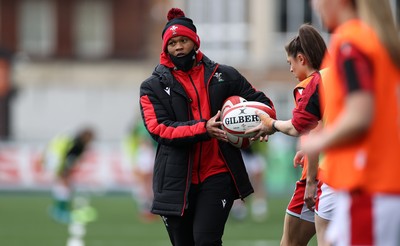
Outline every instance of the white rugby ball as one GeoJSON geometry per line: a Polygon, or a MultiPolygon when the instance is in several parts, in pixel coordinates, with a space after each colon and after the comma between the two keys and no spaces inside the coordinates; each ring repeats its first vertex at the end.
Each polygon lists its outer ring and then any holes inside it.
{"type": "MultiPolygon", "coordinates": [[[[229,133],[227,133],[228,140],[230,144],[237,148],[244,149],[250,146],[252,143],[249,138],[241,137],[236,136],[229,133]]],[[[231,108],[235,105],[244,102],[248,101],[242,97],[234,95],[229,97],[225,100],[221,109],[221,118],[222,120],[223,116],[227,110],[231,108]]],[[[221,129],[224,129],[223,125],[221,129]]]]}
{"type": "Polygon", "coordinates": [[[253,101],[248,101],[239,103],[225,110],[224,111],[221,119],[223,125],[223,129],[228,133],[238,137],[248,137],[246,138],[252,137],[255,135],[254,133],[250,134],[245,134],[245,130],[246,131],[255,127],[259,125],[261,121],[256,113],[256,111],[262,112],[268,115],[270,114],[267,112],[275,112],[267,105],[259,102],[253,101]]]}
{"type": "Polygon", "coordinates": [[[223,104],[221,111],[221,118],[222,118],[227,110],[231,108],[235,105],[243,102],[247,102],[247,100],[242,97],[238,96],[234,95],[236,96],[231,96],[226,99],[223,104]]]}
{"type": "Polygon", "coordinates": [[[251,138],[243,137],[239,137],[234,135],[227,132],[226,134],[227,134],[228,139],[229,143],[237,148],[244,149],[249,147],[249,146],[254,142],[249,139],[251,138]]]}

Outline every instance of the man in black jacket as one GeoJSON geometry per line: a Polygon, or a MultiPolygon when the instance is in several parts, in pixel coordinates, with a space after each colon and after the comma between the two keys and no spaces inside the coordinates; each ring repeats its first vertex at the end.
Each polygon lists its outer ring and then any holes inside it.
{"type": "Polygon", "coordinates": [[[234,68],[213,62],[199,51],[200,41],[193,21],[185,16],[182,10],[173,7],[168,13],[168,21],[162,33],[163,43],[160,63],[149,78],[140,85],[140,104],[142,117],[147,130],[158,145],[154,168],[153,188],[154,196],[152,207],[152,213],[161,215],[167,229],[172,245],[185,246],[222,245],[222,236],[230,210],[235,199],[243,199],[253,192],[243,161],[240,150],[228,143],[226,133],[221,129],[220,110],[225,99],[233,95],[238,95],[249,101],[258,101],[266,104],[274,110],[273,102],[262,92],[258,91],[234,68]]]}

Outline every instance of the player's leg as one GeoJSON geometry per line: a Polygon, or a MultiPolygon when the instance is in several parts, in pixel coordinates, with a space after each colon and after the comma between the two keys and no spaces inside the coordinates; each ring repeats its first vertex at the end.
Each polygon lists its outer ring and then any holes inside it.
{"type": "Polygon", "coordinates": [[[314,216],[314,212],[308,209],[304,201],[304,195],[306,184],[305,179],[300,181],[296,182],[295,190],[291,200],[288,205],[285,216],[283,234],[281,240],[281,245],[307,245],[309,241],[315,234],[314,216]]]}
{"type": "Polygon", "coordinates": [[[267,218],[268,214],[267,192],[265,186],[265,175],[264,175],[266,163],[263,156],[258,153],[253,154],[253,159],[251,181],[254,187],[255,192],[252,198],[251,205],[251,211],[253,220],[260,222],[265,220],[267,218]]]}
{"type": "Polygon", "coordinates": [[[325,238],[330,245],[341,246],[345,246],[350,245],[350,219],[349,212],[351,201],[349,194],[347,192],[339,191],[336,194],[336,206],[333,214],[333,218],[331,222],[330,222],[326,231],[325,238]]]}
{"type": "Polygon", "coordinates": [[[318,245],[321,246],[330,245],[325,239],[325,234],[329,223],[333,218],[333,214],[337,201],[336,194],[332,188],[322,182],[318,187],[318,195],[316,203],[315,216],[315,226],[316,228],[318,245]]]}
{"type": "Polygon", "coordinates": [[[161,216],[166,228],[172,245],[177,246],[195,246],[193,235],[193,218],[196,207],[197,189],[197,185],[192,185],[190,189],[188,200],[189,207],[185,210],[183,216],[161,216]]]}
{"type": "Polygon", "coordinates": [[[400,245],[400,214],[399,210],[400,206],[400,195],[386,194],[379,194],[374,196],[373,201],[373,223],[372,223],[375,241],[375,245],[380,245],[395,246],[400,245]]]}
{"type": "Polygon", "coordinates": [[[337,193],[337,205],[335,209],[333,219],[329,224],[326,235],[327,240],[333,245],[343,246],[350,245],[376,245],[395,246],[400,245],[400,213],[397,212],[400,205],[400,197],[395,195],[381,194],[370,194],[363,191],[348,192],[342,191],[337,193]]]}
{"type": "Polygon", "coordinates": [[[140,217],[142,221],[147,222],[153,221],[156,217],[150,212],[153,199],[152,183],[155,151],[153,146],[149,139],[145,138],[140,139],[138,147],[135,166],[133,170],[134,178],[136,182],[134,192],[134,197],[137,203],[138,208],[140,217]]]}
{"type": "Polygon", "coordinates": [[[144,222],[150,222],[158,219],[155,215],[150,212],[153,199],[152,184],[152,177],[153,177],[152,173],[144,172],[138,168],[134,168],[134,179],[135,183],[133,191],[133,196],[137,204],[140,219],[144,222]]]}
{"type": "Polygon", "coordinates": [[[193,222],[192,217],[193,219],[192,214],[187,213],[183,216],[162,216],[162,218],[164,222],[166,228],[172,245],[177,246],[193,246],[195,245],[193,237],[193,228],[192,226],[193,222]]]}
{"type": "MultiPolygon", "coordinates": [[[[261,222],[267,218],[268,213],[267,194],[265,186],[265,177],[264,173],[266,165],[266,162],[264,158],[261,154],[254,152],[251,147],[242,151],[242,155],[249,177],[254,188],[254,193],[250,200],[251,208],[250,210],[253,221],[261,222]]],[[[232,214],[234,218],[243,220],[247,215],[247,208],[242,201],[235,201],[231,214],[232,214]]]]}
{"type": "Polygon", "coordinates": [[[325,234],[330,221],[322,218],[317,215],[315,215],[315,224],[317,239],[317,245],[320,246],[329,246],[329,244],[325,239],[325,234]]]}
{"type": "Polygon", "coordinates": [[[215,245],[222,245],[222,237],[226,223],[236,195],[236,191],[230,174],[226,173],[221,173],[208,178],[200,185],[197,199],[196,210],[194,218],[193,232],[196,246],[215,245]]]}
{"type": "Polygon", "coordinates": [[[70,221],[71,203],[71,190],[67,183],[63,180],[58,180],[52,189],[53,205],[50,212],[53,218],[58,221],[63,223],[67,223],[70,221]]]}
{"type": "Polygon", "coordinates": [[[310,222],[288,214],[286,214],[285,217],[283,233],[280,246],[287,246],[298,245],[298,246],[302,245],[306,246],[311,239],[315,234],[315,227],[314,223],[310,222]]]}
{"type": "MultiPolygon", "coordinates": [[[[379,240],[376,234],[376,229],[379,227],[380,219],[375,210],[379,207],[373,195],[359,190],[351,192],[343,191],[337,192],[337,205],[335,209],[333,219],[329,224],[326,235],[327,241],[332,245],[344,246],[351,245],[388,245],[388,238],[385,237],[382,244],[378,244],[379,240]]],[[[385,230],[390,230],[385,221],[381,221],[385,225],[380,229],[385,230]]],[[[389,214],[393,214],[390,211],[389,214]]]]}

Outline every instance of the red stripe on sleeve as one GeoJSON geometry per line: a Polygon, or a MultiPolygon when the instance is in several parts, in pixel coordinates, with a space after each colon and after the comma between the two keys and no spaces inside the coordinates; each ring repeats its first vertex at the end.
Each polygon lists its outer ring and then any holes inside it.
{"type": "Polygon", "coordinates": [[[355,47],[351,44],[347,43],[341,47],[338,57],[338,61],[340,73],[342,76],[342,81],[344,82],[348,92],[359,91],[372,91],[373,87],[372,72],[373,74],[371,63],[366,56],[362,53],[355,47]],[[345,64],[348,64],[349,68],[348,66],[346,70],[345,64]]]}
{"type": "Polygon", "coordinates": [[[179,138],[192,137],[196,135],[203,134],[207,131],[205,127],[206,122],[200,122],[196,124],[192,125],[185,125],[174,127],[166,125],[162,123],[158,123],[157,115],[156,115],[154,107],[147,95],[140,97],[140,101],[142,108],[146,125],[150,133],[158,136],[162,138],[169,139],[179,138]]]}

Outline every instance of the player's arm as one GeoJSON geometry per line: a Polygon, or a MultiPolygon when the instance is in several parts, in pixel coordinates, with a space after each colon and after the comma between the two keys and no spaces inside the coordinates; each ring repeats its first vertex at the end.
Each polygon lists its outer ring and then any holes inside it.
{"type": "Polygon", "coordinates": [[[260,112],[256,112],[259,117],[261,121],[261,123],[257,126],[251,129],[246,131],[245,134],[256,133],[254,140],[267,135],[271,135],[278,131],[282,132],[288,135],[295,136],[299,136],[300,134],[294,127],[291,122],[291,120],[284,121],[280,120],[276,120],[272,118],[267,115],[260,112]]]}
{"type": "Polygon", "coordinates": [[[315,76],[303,91],[303,92],[297,106],[293,111],[293,115],[292,119],[284,121],[282,120],[276,120],[260,115],[259,116],[262,122],[257,128],[249,130],[249,133],[254,132],[259,132],[256,136],[266,134],[270,135],[278,131],[290,136],[294,136],[296,137],[308,132],[317,126],[318,122],[321,118],[318,88],[320,80],[320,76],[315,76]]]}
{"type": "Polygon", "coordinates": [[[346,100],[346,107],[342,112],[333,126],[323,131],[323,140],[320,147],[327,148],[335,147],[343,144],[348,143],[357,139],[365,133],[368,129],[372,120],[373,114],[373,102],[374,100],[372,94],[367,92],[357,92],[350,94],[346,100]]]}
{"type": "Polygon", "coordinates": [[[140,91],[140,107],[143,120],[146,128],[154,140],[159,143],[169,145],[184,146],[188,144],[193,144],[201,141],[205,141],[211,139],[207,131],[206,126],[207,120],[205,119],[185,121],[176,121],[175,119],[173,105],[169,105],[164,101],[160,100],[161,96],[156,93],[165,94],[163,90],[158,93],[159,88],[155,88],[157,83],[144,82],[141,86],[140,91]]]}
{"type": "Polygon", "coordinates": [[[309,154],[307,155],[308,161],[307,169],[306,186],[304,198],[304,200],[307,206],[310,210],[314,209],[316,199],[315,196],[317,190],[317,186],[318,182],[316,181],[317,177],[318,170],[319,164],[318,166],[319,160],[319,153],[312,153],[314,154],[309,154]]]}
{"type": "Polygon", "coordinates": [[[292,120],[285,120],[287,121],[279,120],[275,120],[277,121],[273,122],[272,127],[275,131],[278,131],[290,136],[296,136],[294,137],[300,136],[300,132],[296,130],[292,123],[292,120]]]}
{"type": "Polygon", "coordinates": [[[297,168],[299,166],[304,167],[305,155],[305,154],[302,150],[298,150],[295,155],[293,159],[293,164],[294,168],[297,168]]]}
{"type": "Polygon", "coordinates": [[[255,111],[255,112],[260,119],[260,124],[250,129],[245,131],[245,134],[256,134],[250,140],[255,141],[259,139],[261,142],[264,141],[268,141],[268,135],[272,135],[277,131],[273,128],[273,124],[276,120],[270,117],[265,113],[259,111],[255,111]]]}

